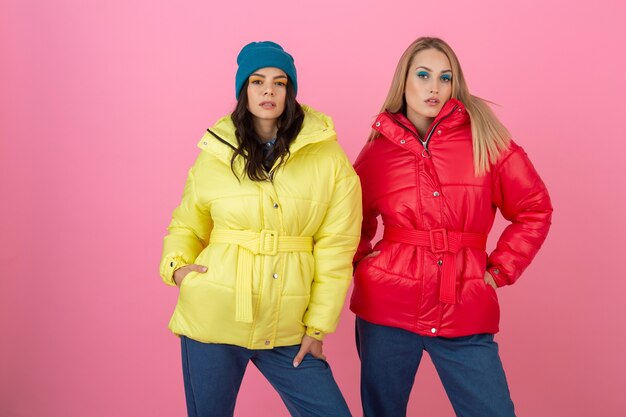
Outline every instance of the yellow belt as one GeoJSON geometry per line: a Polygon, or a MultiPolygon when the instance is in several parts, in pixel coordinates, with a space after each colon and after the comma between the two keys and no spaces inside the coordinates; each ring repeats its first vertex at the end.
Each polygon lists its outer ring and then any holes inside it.
{"type": "Polygon", "coordinates": [[[263,230],[259,232],[232,230],[215,229],[211,232],[210,243],[216,243],[235,244],[239,246],[238,253],[238,261],[236,279],[236,321],[251,323],[253,318],[252,303],[252,269],[255,255],[266,255],[273,256],[280,252],[311,252],[313,248],[313,237],[295,236],[280,236],[276,230],[263,230]]]}

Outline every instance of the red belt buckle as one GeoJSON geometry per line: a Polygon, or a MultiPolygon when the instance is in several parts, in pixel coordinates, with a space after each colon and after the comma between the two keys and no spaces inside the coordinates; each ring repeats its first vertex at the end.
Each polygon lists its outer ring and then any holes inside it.
{"type": "Polygon", "coordinates": [[[449,251],[448,236],[446,229],[433,229],[429,231],[431,250],[434,253],[438,253],[445,252],[449,251]],[[443,247],[437,247],[435,241],[435,237],[437,233],[441,234],[443,242],[443,247]]]}

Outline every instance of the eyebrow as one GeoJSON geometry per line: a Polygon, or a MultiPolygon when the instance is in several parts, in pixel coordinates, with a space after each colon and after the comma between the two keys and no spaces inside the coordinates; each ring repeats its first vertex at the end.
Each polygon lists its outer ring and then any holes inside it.
{"type": "MultiPolygon", "coordinates": [[[[266,78],[266,76],[262,74],[258,73],[254,73],[250,75],[250,77],[255,76],[261,77],[262,78],[266,78]]],[[[283,78],[287,79],[288,77],[284,75],[279,75],[275,77],[272,78],[276,79],[283,78]]]]}
{"type": "MultiPolygon", "coordinates": [[[[429,71],[433,72],[433,70],[427,67],[423,66],[418,66],[416,69],[416,70],[421,68],[426,70],[429,71]]],[[[442,70],[441,73],[451,72],[451,69],[445,69],[447,70],[442,70]]]]}

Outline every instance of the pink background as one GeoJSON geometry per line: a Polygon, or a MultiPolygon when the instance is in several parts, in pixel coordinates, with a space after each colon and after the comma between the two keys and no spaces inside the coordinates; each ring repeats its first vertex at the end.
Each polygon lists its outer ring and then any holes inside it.
{"type": "MultiPolygon", "coordinates": [[[[449,41],[461,59],[472,92],[498,103],[496,110],[534,162],[550,190],[555,208],[553,230],[534,264],[515,286],[498,290],[502,307],[502,331],[497,337],[519,416],[626,416],[626,345],[625,322],[626,194],[624,190],[626,138],[624,118],[626,15],[622,1],[599,0],[573,6],[571,1],[387,2],[360,1],[272,2],[147,1],[59,1],[3,0],[0,4],[0,358],[0,415],[37,417],[180,416],[185,414],[178,340],[165,329],[178,292],[162,284],[158,275],[162,236],[181,195],[187,171],[199,151],[195,146],[205,128],[234,107],[235,57],[241,45],[253,40],[276,40],[294,55],[299,73],[299,100],[333,116],[343,145],[352,160],[357,156],[387,90],[398,58],[407,45],[419,35],[438,35],[449,41]]],[[[353,341],[353,315],[346,310],[337,333],[328,338],[325,348],[336,377],[355,416],[360,416],[357,357],[353,341]]],[[[237,403],[237,416],[287,416],[285,408],[267,382],[250,365],[237,403]]],[[[410,404],[409,416],[453,416],[452,410],[427,356],[417,377],[410,404]]]]}

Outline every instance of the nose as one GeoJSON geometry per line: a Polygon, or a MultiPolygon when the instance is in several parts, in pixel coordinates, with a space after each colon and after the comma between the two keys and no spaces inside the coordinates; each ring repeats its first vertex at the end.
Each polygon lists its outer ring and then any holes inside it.
{"type": "Polygon", "coordinates": [[[266,88],[263,94],[265,96],[267,95],[274,96],[274,90],[272,86],[268,86],[268,88],[266,88]]]}
{"type": "Polygon", "coordinates": [[[430,93],[433,94],[438,94],[439,89],[439,85],[437,80],[433,80],[433,84],[431,86],[430,93]]]}

